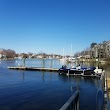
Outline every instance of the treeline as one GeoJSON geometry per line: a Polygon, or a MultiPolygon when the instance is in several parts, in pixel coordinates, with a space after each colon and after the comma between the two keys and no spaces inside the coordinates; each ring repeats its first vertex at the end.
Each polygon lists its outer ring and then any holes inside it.
{"type": "MultiPolygon", "coordinates": [[[[110,57],[110,41],[102,41],[104,42],[100,43],[99,44],[95,42],[91,43],[89,47],[85,49],[80,52],[75,53],[74,56],[75,57],[83,57],[88,59],[89,57],[89,59],[92,58],[100,58],[98,59],[104,58],[109,59],[110,57]]],[[[24,53],[16,54],[17,53],[13,50],[9,49],[0,49],[0,58],[62,58],[62,57],[61,55],[53,54],[47,54],[43,52],[37,53],[38,54],[34,53],[28,52],[28,54],[24,53]]],[[[69,57],[71,56],[67,56],[65,57],[69,57]]]]}
{"type": "Polygon", "coordinates": [[[0,58],[14,58],[16,54],[17,53],[13,50],[9,49],[0,49],[0,58]]]}
{"type": "Polygon", "coordinates": [[[17,53],[13,50],[9,49],[0,49],[0,59],[4,59],[15,58],[21,58],[19,59],[24,58],[61,58],[62,56],[61,55],[53,54],[48,54],[43,52],[35,53],[30,52],[26,53],[17,53]]]}

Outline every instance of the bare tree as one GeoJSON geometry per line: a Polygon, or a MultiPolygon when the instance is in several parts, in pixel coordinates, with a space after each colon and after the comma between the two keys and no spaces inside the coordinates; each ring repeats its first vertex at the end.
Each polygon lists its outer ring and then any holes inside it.
{"type": "Polygon", "coordinates": [[[14,58],[16,54],[17,53],[13,50],[9,49],[5,50],[4,48],[3,53],[6,57],[7,58],[14,58]]]}

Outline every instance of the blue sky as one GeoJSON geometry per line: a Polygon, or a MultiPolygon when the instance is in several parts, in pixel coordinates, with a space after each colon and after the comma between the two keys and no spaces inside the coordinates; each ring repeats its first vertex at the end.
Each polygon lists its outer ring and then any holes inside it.
{"type": "Polygon", "coordinates": [[[26,52],[24,53],[32,52],[37,53],[42,51],[43,52],[50,53],[63,54],[63,47],[65,50],[65,54],[71,54],[71,43],[72,45],[72,51],[73,53],[86,49],[93,42],[101,43],[103,41],[110,40],[110,1],[108,0],[0,0],[0,48],[11,49],[15,50],[18,53],[26,52]]]}

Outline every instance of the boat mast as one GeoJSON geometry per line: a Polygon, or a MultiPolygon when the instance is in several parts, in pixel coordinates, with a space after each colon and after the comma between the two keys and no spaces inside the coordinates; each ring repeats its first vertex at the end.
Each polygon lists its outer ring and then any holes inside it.
{"type": "Polygon", "coordinates": [[[72,43],[71,45],[71,60],[72,58],[72,43]]]}
{"type": "Polygon", "coordinates": [[[63,50],[63,59],[65,59],[64,47],[63,50]]]}

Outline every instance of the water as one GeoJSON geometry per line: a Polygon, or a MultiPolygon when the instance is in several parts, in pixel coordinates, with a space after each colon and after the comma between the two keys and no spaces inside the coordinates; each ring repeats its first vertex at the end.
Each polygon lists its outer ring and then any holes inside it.
{"type": "MultiPolygon", "coordinates": [[[[7,69],[7,66],[13,66],[22,65],[22,61],[20,60],[4,60],[0,61],[0,110],[59,110],[62,106],[70,97],[75,91],[77,86],[79,86],[80,94],[80,110],[95,110],[96,100],[96,94],[98,86],[98,79],[89,78],[79,77],[69,77],[61,75],[55,72],[49,72],[33,71],[13,70],[7,69]]],[[[31,60],[27,59],[29,60],[26,60],[26,66],[35,67],[41,67],[44,65],[42,60],[35,59],[31,60]]],[[[53,60],[52,62],[52,66],[53,68],[57,68],[61,67],[62,63],[59,62],[59,60],[53,60]]],[[[45,67],[50,67],[51,65],[51,60],[45,60],[45,67]]]]}

